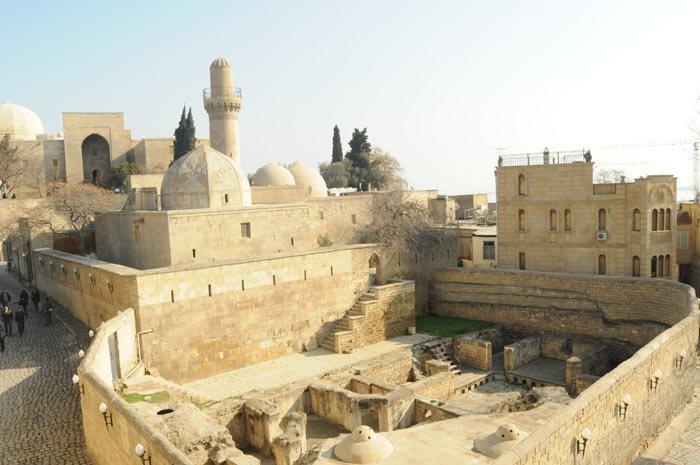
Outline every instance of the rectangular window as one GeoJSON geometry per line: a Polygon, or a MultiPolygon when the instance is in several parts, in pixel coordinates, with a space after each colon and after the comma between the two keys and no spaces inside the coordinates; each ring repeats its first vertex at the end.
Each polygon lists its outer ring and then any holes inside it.
{"type": "Polygon", "coordinates": [[[171,298],[171,302],[173,303],[175,302],[174,291],[175,290],[171,290],[170,293],[171,298]]]}
{"type": "Polygon", "coordinates": [[[211,297],[212,297],[212,288],[211,284],[208,284],[208,296],[211,297]]]}
{"type": "Polygon", "coordinates": [[[291,238],[290,241],[291,242],[291,246],[294,246],[294,238],[291,238]]]}
{"type": "Polygon", "coordinates": [[[273,275],[272,277],[273,285],[276,285],[277,284],[276,279],[276,275],[273,275]]]}
{"type": "Polygon", "coordinates": [[[356,224],[356,215],[354,214],[351,215],[351,220],[352,224],[356,224]]]}
{"type": "Polygon", "coordinates": [[[333,276],[334,274],[334,269],[332,265],[330,268],[330,275],[333,276]]]}
{"type": "Polygon", "coordinates": [[[304,270],[304,279],[306,282],[307,278],[307,270],[304,270]]]}
{"type": "Polygon", "coordinates": [[[323,220],[324,218],[324,213],[323,211],[319,211],[319,219],[323,220]]]}
{"type": "Polygon", "coordinates": [[[493,241],[485,241],[483,244],[483,259],[486,260],[495,260],[495,242],[493,241]]]}
{"type": "Polygon", "coordinates": [[[196,249],[192,249],[192,257],[195,258],[196,258],[196,249]]]}
{"type": "Polygon", "coordinates": [[[243,280],[241,280],[241,290],[245,291],[245,281],[243,280]]]}
{"type": "Polygon", "coordinates": [[[241,223],[241,237],[246,238],[250,238],[251,236],[251,226],[249,222],[244,222],[246,223],[241,223]]]}
{"type": "Polygon", "coordinates": [[[134,224],[134,239],[135,243],[139,243],[141,242],[140,225],[138,224],[134,224]]]}
{"type": "Polygon", "coordinates": [[[688,233],[687,231],[677,232],[677,248],[680,249],[687,249],[688,247],[688,233]]]}
{"type": "Polygon", "coordinates": [[[228,194],[224,194],[224,201],[225,203],[229,203],[229,196],[228,194]]]}

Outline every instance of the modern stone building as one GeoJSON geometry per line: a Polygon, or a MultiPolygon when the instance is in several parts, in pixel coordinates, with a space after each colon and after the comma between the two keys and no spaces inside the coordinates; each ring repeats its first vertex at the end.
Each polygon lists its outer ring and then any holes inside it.
{"type": "Polygon", "coordinates": [[[593,165],[589,153],[574,153],[551,155],[547,151],[538,155],[529,154],[500,159],[496,171],[498,222],[498,266],[502,268],[623,276],[655,277],[677,279],[675,202],[676,198],[676,178],[670,175],[653,175],[627,182],[600,184],[593,183],[593,165]]]}

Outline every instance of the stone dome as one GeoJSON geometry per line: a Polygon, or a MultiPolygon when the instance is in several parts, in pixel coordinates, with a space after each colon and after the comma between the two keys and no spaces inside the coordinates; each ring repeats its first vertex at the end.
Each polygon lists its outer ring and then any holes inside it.
{"type": "Polygon", "coordinates": [[[474,441],[474,447],[478,452],[491,458],[497,458],[516,444],[525,437],[527,437],[529,433],[522,432],[514,425],[506,423],[501,425],[492,433],[485,433],[477,437],[474,441]]]}
{"type": "Polygon", "coordinates": [[[250,186],[246,175],[240,165],[231,158],[206,145],[201,145],[178,159],[169,167],[164,176],[161,187],[161,204],[163,210],[170,210],[204,208],[220,208],[233,207],[252,204],[250,186]]]}
{"type": "Polygon", "coordinates": [[[291,172],[286,168],[278,164],[269,163],[256,171],[252,178],[254,186],[287,186],[296,184],[295,179],[291,172]]]}
{"type": "Polygon", "coordinates": [[[328,189],[325,181],[318,171],[313,169],[298,161],[297,161],[286,167],[294,177],[296,185],[304,187],[307,194],[311,197],[326,197],[328,194],[328,189]]]}
{"type": "Polygon", "coordinates": [[[360,464],[381,462],[394,453],[394,447],[390,441],[383,436],[374,432],[372,428],[368,426],[357,426],[350,435],[345,436],[334,448],[333,451],[336,457],[345,462],[350,463],[360,464]]]}
{"type": "Polygon", "coordinates": [[[210,68],[215,67],[231,67],[230,63],[226,58],[220,57],[216,59],[211,63],[210,68]]]}
{"type": "Polygon", "coordinates": [[[36,140],[36,136],[44,133],[43,124],[36,114],[27,108],[13,103],[5,102],[7,103],[0,103],[0,138],[8,134],[11,140],[36,140]]]}

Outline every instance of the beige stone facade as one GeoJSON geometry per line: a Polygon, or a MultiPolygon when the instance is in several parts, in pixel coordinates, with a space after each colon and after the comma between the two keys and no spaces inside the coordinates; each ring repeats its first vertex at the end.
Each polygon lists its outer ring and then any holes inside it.
{"type": "Polygon", "coordinates": [[[676,179],[672,176],[652,176],[615,184],[593,184],[593,163],[582,161],[569,163],[498,166],[496,170],[498,217],[498,266],[504,268],[625,276],[660,277],[677,280],[675,203],[676,193],[676,179]]]}

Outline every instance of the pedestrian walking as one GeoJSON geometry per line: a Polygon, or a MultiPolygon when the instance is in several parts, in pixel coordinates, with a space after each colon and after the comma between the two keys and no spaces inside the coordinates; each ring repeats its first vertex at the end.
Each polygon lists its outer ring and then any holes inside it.
{"type": "Polygon", "coordinates": [[[47,298],[45,305],[44,311],[45,311],[46,326],[50,326],[52,321],[52,317],[54,312],[54,307],[50,299],[47,298]]]}
{"type": "Polygon", "coordinates": [[[0,304],[1,302],[3,309],[5,306],[9,306],[9,305],[11,301],[11,295],[6,291],[8,290],[4,289],[0,293],[0,304]]]}
{"type": "Polygon", "coordinates": [[[20,305],[23,309],[26,316],[28,317],[27,309],[29,302],[29,295],[25,289],[22,289],[21,294],[20,292],[19,303],[20,305]]]}
{"type": "Polygon", "coordinates": [[[22,339],[25,327],[26,311],[23,307],[18,307],[14,315],[14,319],[17,325],[18,331],[20,337],[22,339]]]}
{"type": "Polygon", "coordinates": [[[0,325],[0,353],[4,353],[5,349],[5,332],[4,325],[0,325]]]}
{"type": "Polygon", "coordinates": [[[31,295],[31,299],[34,305],[36,313],[38,314],[39,312],[39,306],[41,299],[40,293],[38,289],[34,288],[31,295]]]}
{"type": "Polygon", "coordinates": [[[10,337],[12,336],[13,322],[13,314],[11,310],[8,306],[5,306],[2,312],[2,320],[4,328],[6,335],[10,337]]]}

